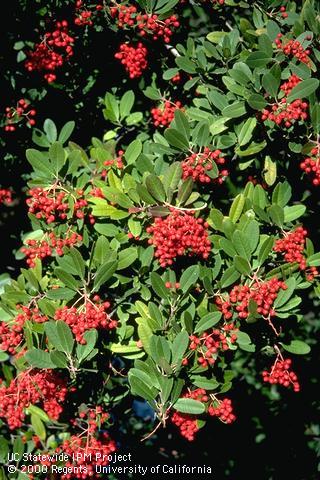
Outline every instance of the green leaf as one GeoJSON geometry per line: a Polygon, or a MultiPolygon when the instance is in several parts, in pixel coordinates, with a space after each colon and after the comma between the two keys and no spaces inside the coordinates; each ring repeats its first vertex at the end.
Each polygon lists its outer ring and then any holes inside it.
{"type": "Polygon", "coordinates": [[[139,139],[135,139],[137,140],[132,141],[126,149],[124,156],[128,164],[133,164],[136,160],[140,154],[142,150],[142,143],[139,139]]]}
{"type": "Polygon", "coordinates": [[[265,67],[272,59],[268,53],[261,51],[257,51],[250,53],[246,61],[246,64],[251,68],[261,67],[265,67]]]}
{"type": "Polygon", "coordinates": [[[245,198],[243,194],[241,193],[236,196],[232,204],[229,212],[229,216],[232,222],[236,223],[239,219],[243,210],[245,202],[245,198]]]}
{"type": "Polygon", "coordinates": [[[31,424],[35,433],[41,440],[45,440],[46,438],[46,430],[44,425],[42,421],[37,414],[32,414],[31,417],[31,424]]]}
{"type": "Polygon", "coordinates": [[[316,91],[319,85],[319,80],[315,78],[310,78],[300,82],[300,83],[293,88],[287,98],[287,101],[290,102],[295,101],[293,100],[309,97],[312,93],[316,91]]]}
{"type": "Polygon", "coordinates": [[[300,205],[286,206],[284,208],[284,223],[291,222],[302,216],[306,211],[306,206],[301,204],[300,205]]]}
{"type": "Polygon", "coordinates": [[[24,356],[27,361],[32,367],[42,369],[47,369],[56,368],[56,366],[52,361],[49,353],[44,351],[40,349],[34,349],[27,351],[25,355],[24,356]]]}
{"type": "Polygon", "coordinates": [[[276,162],[273,161],[270,156],[266,156],[265,158],[264,167],[264,171],[263,171],[265,182],[266,180],[267,185],[271,186],[275,183],[277,176],[277,166],[276,162]]]}
{"type": "Polygon", "coordinates": [[[128,116],[129,115],[134,104],[135,96],[133,91],[131,90],[125,92],[121,99],[120,104],[120,116],[122,119],[128,116]]]}
{"type": "Polygon", "coordinates": [[[278,91],[280,83],[280,77],[279,79],[274,77],[270,72],[268,72],[263,75],[262,79],[262,83],[263,87],[265,90],[271,97],[276,98],[278,94],[278,91]]]}
{"type": "Polygon", "coordinates": [[[182,110],[178,109],[177,109],[174,114],[174,121],[176,130],[177,130],[188,140],[190,136],[190,129],[188,120],[186,115],[182,110]]]}
{"type": "Polygon", "coordinates": [[[59,175],[58,174],[65,164],[65,157],[66,159],[64,148],[63,150],[62,144],[58,142],[55,142],[50,146],[49,151],[49,156],[53,170],[55,173],[57,177],[59,175]]]}
{"type": "Polygon", "coordinates": [[[211,328],[219,322],[222,316],[221,312],[215,311],[217,312],[212,312],[205,315],[204,315],[196,325],[196,329],[195,327],[194,333],[201,333],[211,328]]]}
{"type": "Polygon", "coordinates": [[[278,205],[274,204],[269,208],[268,207],[268,212],[272,222],[277,225],[277,226],[282,227],[284,223],[284,209],[278,205]]]}
{"type": "Polygon", "coordinates": [[[235,231],[232,237],[232,241],[235,248],[237,252],[241,257],[246,258],[249,262],[251,258],[251,250],[247,235],[239,230],[235,230],[235,231]]]}
{"type": "Polygon", "coordinates": [[[158,273],[154,272],[152,272],[150,276],[151,282],[152,287],[155,293],[161,298],[165,299],[168,297],[169,291],[165,286],[164,282],[158,273]]]}
{"type": "Polygon", "coordinates": [[[316,253],[307,258],[309,259],[307,260],[308,266],[320,266],[320,253],[316,253]]]}
{"type": "Polygon", "coordinates": [[[292,354],[303,355],[308,354],[311,350],[310,346],[304,342],[299,340],[292,340],[290,344],[288,345],[279,342],[285,350],[292,354]]]}
{"type": "Polygon", "coordinates": [[[247,259],[244,258],[240,256],[236,255],[234,258],[234,264],[236,268],[241,274],[250,275],[251,271],[251,267],[250,264],[247,259]]]}
{"type": "Polygon", "coordinates": [[[83,258],[79,250],[73,247],[72,249],[71,247],[69,254],[71,257],[76,271],[79,277],[83,279],[84,278],[85,270],[85,263],[83,258]]]}
{"type": "Polygon", "coordinates": [[[184,355],[188,347],[189,343],[189,337],[188,333],[184,330],[183,330],[176,335],[172,345],[172,365],[175,365],[182,361],[184,355]]]}
{"type": "Polygon", "coordinates": [[[191,379],[192,382],[196,387],[204,389],[209,391],[218,388],[219,384],[215,378],[210,379],[199,376],[193,376],[191,379]]]}
{"type": "Polygon", "coordinates": [[[146,400],[152,405],[156,395],[156,389],[153,389],[155,388],[148,386],[153,384],[149,380],[147,384],[145,381],[141,381],[141,378],[134,374],[129,371],[128,377],[132,392],[135,395],[137,395],[146,400]]]}
{"type": "Polygon", "coordinates": [[[245,145],[250,141],[252,137],[252,133],[256,125],[257,121],[258,120],[254,117],[247,119],[242,126],[237,136],[238,138],[238,142],[240,147],[245,145]]]}
{"type": "Polygon", "coordinates": [[[286,304],[293,294],[296,287],[296,283],[295,279],[292,277],[286,280],[287,289],[283,290],[284,289],[280,289],[276,298],[273,305],[276,310],[286,304]]]}
{"type": "Polygon", "coordinates": [[[117,270],[121,270],[126,268],[130,266],[138,257],[137,247],[129,247],[129,248],[122,250],[119,252],[118,261],[118,265],[117,270]]]}
{"type": "Polygon", "coordinates": [[[26,158],[33,168],[35,172],[40,173],[40,172],[46,175],[46,176],[50,177],[52,176],[52,172],[46,156],[41,152],[35,149],[27,149],[26,152],[26,158]]]}
{"type": "Polygon", "coordinates": [[[223,274],[220,281],[221,285],[221,288],[225,288],[231,285],[236,282],[239,278],[240,277],[240,273],[236,270],[234,266],[230,266],[232,267],[227,268],[223,274]]]}
{"type": "Polygon", "coordinates": [[[180,56],[175,58],[175,60],[178,67],[182,70],[188,73],[192,74],[196,73],[196,65],[189,59],[186,57],[180,56]]]}
{"type": "Polygon", "coordinates": [[[250,107],[256,110],[263,110],[266,106],[268,103],[262,95],[258,94],[252,94],[248,99],[247,101],[250,107]]]}
{"type": "Polygon", "coordinates": [[[71,354],[73,349],[74,344],[74,340],[72,332],[69,326],[63,321],[57,321],[56,324],[57,332],[62,350],[64,352],[68,354],[71,354]]]}
{"type": "Polygon", "coordinates": [[[77,357],[80,363],[91,353],[95,346],[98,337],[98,333],[96,329],[92,329],[87,331],[86,331],[83,336],[83,337],[86,342],[86,344],[77,344],[76,351],[77,357]]]}
{"type": "Polygon", "coordinates": [[[197,415],[204,413],[205,409],[205,405],[199,401],[189,398],[179,398],[175,404],[172,406],[178,411],[184,413],[192,414],[197,415]]]}
{"type": "Polygon", "coordinates": [[[182,175],[182,170],[181,163],[179,162],[174,162],[165,173],[163,183],[167,197],[170,193],[172,195],[173,193],[176,189],[181,179],[182,175]]]}
{"type": "Polygon", "coordinates": [[[69,121],[63,126],[59,134],[58,141],[62,143],[63,145],[70,137],[75,127],[75,122],[73,121],[69,121]]]}
{"type": "Polygon", "coordinates": [[[110,261],[100,266],[97,271],[95,275],[94,281],[93,288],[92,292],[100,290],[98,289],[111,278],[117,269],[118,263],[117,261],[110,261]]]}
{"type": "Polygon", "coordinates": [[[54,123],[51,119],[46,119],[44,122],[43,128],[45,133],[46,133],[48,140],[52,143],[56,142],[57,138],[57,129],[54,123]]]}
{"type": "Polygon", "coordinates": [[[266,238],[262,244],[259,250],[258,257],[258,261],[259,265],[261,265],[265,262],[272,250],[274,243],[274,237],[272,236],[270,236],[266,238]]]}
{"type": "Polygon", "coordinates": [[[190,287],[195,286],[199,276],[199,267],[198,265],[194,265],[189,267],[183,272],[183,273],[180,278],[180,287],[184,294],[185,293],[189,290],[190,287]]]}
{"type": "Polygon", "coordinates": [[[178,205],[183,205],[189,198],[192,192],[194,183],[191,177],[190,177],[185,181],[184,181],[179,189],[177,197],[178,203],[178,205]]]}
{"type": "Polygon", "coordinates": [[[166,198],[166,195],[164,187],[160,179],[156,175],[150,174],[146,179],[146,186],[149,193],[153,198],[160,202],[164,202],[166,198]]]}
{"type": "Polygon", "coordinates": [[[38,416],[42,420],[47,423],[51,422],[50,421],[50,419],[48,415],[40,408],[32,404],[28,406],[27,410],[28,414],[33,414],[38,416]]]}
{"type": "Polygon", "coordinates": [[[77,291],[80,285],[78,281],[69,273],[58,267],[55,270],[55,274],[63,283],[65,285],[73,290],[77,291]]]}
{"type": "Polygon", "coordinates": [[[57,368],[66,368],[68,367],[68,363],[67,358],[64,352],[56,350],[50,352],[50,358],[57,368]]]}
{"type": "Polygon", "coordinates": [[[245,102],[244,102],[238,101],[240,102],[236,102],[231,105],[229,105],[222,110],[222,113],[223,117],[232,118],[236,118],[241,116],[245,114],[246,113],[245,102]]]}
{"type": "Polygon", "coordinates": [[[184,136],[184,134],[175,129],[171,128],[169,128],[165,130],[164,135],[165,139],[167,140],[169,144],[178,149],[183,151],[188,150],[189,146],[189,142],[187,137],[184,136]]]}

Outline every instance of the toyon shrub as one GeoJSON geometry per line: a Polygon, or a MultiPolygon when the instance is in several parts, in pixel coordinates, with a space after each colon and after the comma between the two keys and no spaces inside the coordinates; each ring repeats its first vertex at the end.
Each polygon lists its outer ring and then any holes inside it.
{"type": "MultiPolygon", "coordinates": [[[[319,27],[312,1],[301,8],[292,2],[181,1],[176,0],[128,1],[113,2],[65,2],[63,16],[48,22],[32,48],[29,40],[21,70],[59,93],[58,75],[65,78],[68,92],[79,90],[70,72],[78,67],[74,57],[87,46],[91,35],[107,32],[112,41],[105,54],[122,76],[117,86],[99,93],[105,130],[94,135],[89,145],[81,144],[74,120],[68,122],[59,130],[53,120],[45,119],[42,128],[34,128],[26,153],[26,184],[21,199],[31,228],[23,233],[15,256],[21,263],[20,273],[7,279],[1,287],[0,314],[0,446],[7,452],[61,453],[57,462],[62,468],[59,478],[104,478],[98,467],[108,466],[108,456],[120,448],[112,426],[136,399],[149,404],[154,419],[143,429],[144,440],[167,427],[187,441],[196,441],[198,431],[208,423],[213,430],[219,420],[228,428],[243,414],[236,404],[239,379],[268,395],[298,395],[305,388],[299,373],[314,341],[311,330],[298,329],[306,322],[304,307],[306,299],[320,297],[319,273],[320,257],[318,237],[313,244],[308,203],[320,182],[320,117],[318,67],[319,27]],[[99,453],[94,462],[72,455],[78,451],[99,453]],[[250,375],[243,374],[244,364],[250,365],[250,375]]],[[[44,103],[20,99],[4,112],[3,127],[13,137],[18,121],[32,127],[44,103]]],[[[11,188],[0,189],[1,209],[12,203],[11,188]]],[[[43,478],[27,472],[22,478],[43,478]]],[[[22,474],[27,463],[19,462],[22,474]]],[[[44,458],[43,467],[51,464],[44,458]]]]}

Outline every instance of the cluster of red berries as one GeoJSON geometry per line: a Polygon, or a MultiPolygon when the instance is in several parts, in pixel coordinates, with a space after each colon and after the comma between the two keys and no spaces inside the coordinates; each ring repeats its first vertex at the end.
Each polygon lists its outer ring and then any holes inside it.
{"type": "Polygon", "coordinates": [[[117,24],[119,28],[137,28],[139,36],[145,36],[148,34],[152,35],[153,40],[163,39],[165,43],[169,43],[174,31],[174,29],[180,26],[177,16],[172,15],[164,20],[160,20],[159,16],[155,14],[140,13],[135,6],[120,5],[109,8],[110,9],[111,16],[117,20],[117,24]]]}
{"type": "Polygon", "coordinates": [[[233,412],[233,408],[231,400],[227,398],[226,398],[221,401],[216,400],[213,405],[208,406],[208,411],[209,415],[218,417],[221,421],[227,424],[231,424],[232,423],[236,420],[236,416],[233,412]]]}
{"type": "Polygon", "coordinates": [[[171,78],[171,82],[175,84],[180,83],[182,78],[181,77],[180,73],[179,72],[171,78]]]}
{"type": "Polygon", "coordinates": [[[296,75],[294,74],[289,77],[288,81],[285,82],[281,84],[280,89],[281,90],[284,92],[285,96],[288,96],[291,92],[294,87],[296,87],[302,80],[296,75]]]}
{"type": "Polygon", "coordinates": [[[104,168],[103,169],[101,173],[101,178],[104,179],[107,177],[108,171],[112,168],[110,167],[114,166],[119,169],[123,169],[124,167],[123,156],[125,152],[123,150],[119,150],[116,158],[115,159],[107,160],[103,162],[104,167],[108,167],[108,169],[104,168]]]}
{"type": "Polygon", "coordinates": [[[23,329],[26,321],[37,323],[44,323],[49,319],[41,313],[37,307],[31,308],[25,306],[17,305],[17,310],[23,310],[12,321],[8,322],[0,321],[0,350],[6,351],[11,354],[17,354],[17,347],[22,343],[23,339],[23,329]]]}
{"type": "Polygon", "coordinates": [[[61,320],[67,323],[70,327],[77,341],[81,344],[86,344],[86,341],[83,336],[85,332],[91,329],[104,329],[111,330],[117,327],[117,321],[111,319],[107,312],[110,306],[110,302],[102,302],[99,296],[95,295],[92,301],[88,300],[84,305],[78,308],[65,306],[55,311],[55,320],[61,320]]]}
{"type": "Polygon", "coordinates": [[[292,102],[288,102],[288,96],[294,87],[298,85],[301,81],[301,79],[295,75],[291,75],[287,82],[285,82],[280,86],[280,90],[284,92],[285,96],[279,101],[270,105],[262,111],[261,119],[264,121],[268,120],[274,122],[277,126],[282,124],[289,129],[295,121],[306,120],[308,116],[307,110],[309,105],[300,99],[297,99],[292,102]]]}
{"type": "Polygon", "coordinates": [[[320,145],[318,145],[318,146],[312,149],[310,153],[310,157],[306,158],[300,163],[300,167],[305,173],[311,177],[313,185],[315,186],[319,186],[320,184],[320,145]]]}
{"type": "Polygon", "coordinates": [[[44,78],[50,83],[56,80],[55,70],[63,65],[64,61],[73,55],[73,50],[74,38],[68,34],[68,22],[65,20],[57,22],[54,31],[45,33],[44,37],[41,43],[36,44],[34,50],[28,53],[28,60],[24,63],[28,71],[45,71],[44,78]]]}
{"type": "MultiPolygon", "coordinates": [[[[59,189],[61,188],[52,186],[50,189],[46,189],[39,187],[32,188],[28,193],[31,198],[27,198],[26,202],[29,208],[28,212],[34,214],[36,218],[45,220],[47,224],[51,224],[59,219],[63,220],[67,219],[68,213],[70,212],[69,195],[71,195],[74,199],[76,193],[77,197],[73,206],[73,216],[79,219],[83,219],[85,217],[88,204],[84,197],[84,190],[79,189],[69,194],[66,192],[59,189]]],[[[93,216],[88,214],[90,223],[94,223],[93,216]]]]}
{"type": "MultiPolygon", "coordinates": [[[[275,40],[275,43],[278,49],[282,50],[285,54],[285,55],[297,58],[301,62],[310,65],[310,60],[309,56],[310,54],[310,50],[303,47],[299,41],[293,39],[283,42],[281,37],[283,36],[280,32],[275,40]]],[[[307,37],[306,39],[310,40],[311,38],[307,37]]]]}
{"type": "Polygon", "coordinates": [[[308,102],[305,102],[300,99],[297,99],[290,103],[287,102],[287,98],[283,97],[278,103],[272,105],[268,108],[265,108],[262,112],[261,120],[265,121],[267,120],[271,121],[277,125],[283,124],[286,128],[290,128],[296,121],[302,120],[306,120],[308,116],[307,110],[308,108],[308,102]]]}
{"type": "Polygon", "coordinates": [[[4,418],[11,430],[22,426],[25,416],[25,409],[32,405],[40,404],[49,417],[53,420],[58,420],[59,417],[63,410],[62,406],[68,393],[68,390],[64,381],[58,374],[51,370],[27,370],[18,374],[7,387],[4,383],[0,383],[0,417],[4,418]]]}
{"type": "Polygon", "coordinates": [[[56,449],[57,453],[64,453],[69,456],[69,459],[64,466],[72,473],[61,474],[61,480],[82,479],[89,479],[101,478],[96,472],[98,466],[105,466],[109,464],[110,455],[117,450],[115,441],[111,439],[107,432],[99,432],[100,425],[104,423],[109,417],[108,413],[104,413],[100,407],[96,407],[95,409],[91,409],[86,412],[81,412],[78,421],[70,422],[81,429],[81,435],[73,434],[69,439],[65,440],[61,446],[56,449]],[[82,455],[77,455],[80,451],[82,455]]]}
{"type": "Polygon", "coordinates": [[[76,16],[74,20],[75,25],[80,26],[84,26],[86,25],[91,26],[93,25],[92,16],[92,12],[89,10],[85,8],[83,10],[83,1],[81,0],[77,0],[76,3],[75,7],[76,11],[76,16]]]}
{"type": "Polygon", "coordinates": [[[216,302],[226,319],[231,319],[234,313],[236,313],[238,317],[244,319],[249,316],[249,306],[252,301],[257,305],[257,312],[264,317],[270,317],[275,316],[275,312],[273,306],[275,300],[280,290],[286,290],[287,286],[284,282],[277,279],[277,278],[273,278],[264,282],[259,280],[255,281],[252,286],[246,285],[236,285],[231,291],[226,300],[219,297],[217,297],[216,302]]]}
{"type": "Polygon", "coordinates": [[[71,247],[82,242],[82,236],[74,232],[68,232],[64,238],[57,238],[54,232],[50,232],[47,236],[47,240],[39,240],[29,239],[25,242],[27,246],[21,248],[21,252],[25,254],[26,258],[26,262],[31,269],[35,266],[35,259],[38,258],[42,260],[47,257],[55,254],[58,256],[63,256],[63,247],[71,247]]]}
{"type": "Polygon", "coordinates": [[[305,247],[307,231],[301,226],[290,232],[285,232],[283,238],[277,240],[273,248],[274,252],[284,253],[284,260],[289,263],[298,263],[301,270],[306,270],[306,259],[303,254],[305,247]]]}
{"type": "MultiPolygon", "coordinates": [[[[179,412],[175,411],[171,418],[172,423],[176,425],[179,429],[181,435],[190,441],[194,440],[195,435],[199,429],[197,419],[198,418],[194,415],[179,412]]],[[[205,390],[200,388],[196,389],[196,390],[185,393],[181,398],[190,398],[204,403],[208,402],[209,398],[205,390]]]]}
{"type": "Polygon", "coordinates": [[[310,267],[305,270],[306,276],[307,281],[311,282],[315,279],[314,278],[319,276],[319,272],[317,268],[313,266],[310,267]]]}
{"type": "Polygon", "coordinates": [[[147,50],[140,41],[135,47],[126,43],[121,44],[119,51],[115,54],[115,58],[120,60],[122,64],[125,68],[128,73],[130,78],[132,79],[140,77],[148,65],[147,58],[147,50]]]}
{"type": "Polygon", "coordinates": [[[25,120],[28,126],[34,126],[36,122],[34,118],[33,118],[36,114],[36,110],[30,107],[30,103],[23,98],[18,100],[16,107],[6,107],[6,121],[4,127],[5,131],[11,132],[16,130],[16,124],[24,120],[25,120]]]}
{"type": "Polygon", "coordinates": [[[152,238],[148,240],[148,244],[152,244],[156,247],[155,255],[158,259],[161,266],[165,267],[173,264],[173,260],[178,256],[187,255],[191,256],[196,255],[201,257],[207,259],[211,250],[211,243],[208,237],[207,227],[210,225],[201,218],[195,218],[193,214],[170,208],[170,214],[164,218],[160,217],[156,218],[153,225],[147,228],[147,233],[152,234],[152,238]]]}
{"type": "Polygon", "coordinates": [[[169,289],[179,289],[180,287],[180,283],[178,282],[171,282],[167,281],[166,283],[165,281],[165,287],[169,289]]]}
{"type": "MultiPolygon", "coordinates": [[[[212,366],[215,362],[220,352],[223,352],[229,350],[231,344],[235,343],[237,339],[236,328],[234,323],[224,325],[221,329],[213,329],[210,331],[204,332],[201,336],[191,335],[190,338],[190,350],[195,351],[197,354],[198,363],[203,367],[212,366]]],[[[182,363],[185,365],[189,362],[185,358],[182,363]]]]}
{"type": "Polygon", "coordinates": [[[285,6],[281,6],[280,9],[281,17],[285,19],[286,18],[288,17],[288,13],[286,12],[286,8],[285,6]]]}
{"type": "Polygon", "coordinates": [[[151,114],[153,118],[153,122],[155,127],[166,127],[170,125],[174,118],[174,112],[178,109],[184,110],[180,101],[173,102],[166,100],[159,106],[151,109],[151,114]]]}
{"type": "Polygon", "coordinates": [[[270,372],[266,371],[262,371],[263,381],[272,384],[279,384],[288,387],[292,386],[293,390],[296,392],[300,392],[300,385],[298,381],[297,375],[291,370],[291,359],[280,359],[278,356],[270,372]]]}
{"type": "Polygon", "coordinates": [[[1,190],[0,188],[0,205],[2,204],[9,205],[13,203],[12,195],[12,191],[10,189],[6,189],[2,188],[1,190]]]}
{"type": "Polygon", "coordinates": [[[200,153],[194,153],[185,159],[182,163],[183,176],[181,177],[184,179],[191,177],[195,182],[198,181],[201,183],[208,183],[213,182],[221,184],[229,174],[228,170],[226,169],[221,170],[216,178],[211,178],[208,174],[215,166],[220,165],[224,165],[226,160],[222,155],[220,150],[216,150],[212,151],[209,147],[205,147],[204,151],[200,153]]]}

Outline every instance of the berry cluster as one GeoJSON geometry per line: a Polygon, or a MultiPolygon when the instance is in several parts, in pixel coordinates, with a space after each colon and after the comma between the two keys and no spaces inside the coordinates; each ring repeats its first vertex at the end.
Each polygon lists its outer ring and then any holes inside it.
{"type": "Polygon", "coordinates": [[[305,173],[311,177],[313,185],[315,186],[319,186],[320,184],[320,145],[318,145],[318,146],[312,149],[310,155],[310,157],[306,158],[300,163],[300,167],[305,173]]]}
{"type": "MultiPolygon", "coordinates": [[[[65,220],[70,212],[69,196],[72,196],[74,201],[73,212],[73,216],[79,219],[83,219],[85,216],[88,203],[84,198],[84,193],[81,189],[71,193],[67,193],[66,191],[62,191],[58,186],[52,186],[50,189],[46,189],[39,187],[32,188],[28,193],[31,198],[27,198],[26,202],[29,208],[28,212],[34,214],[36,218],[45,220],[47,224],[50,224],[57,221],[58,219],[65,220]]],[[[89,214],[90,223],[94,223],[94,219],[89,214]]]]}
{"type": "Polygon", "coordinates": [[[306,270],[306,259],[303,254],[305,247],[307,232],[303,227],[297,227],[296,229],[290,232],[286,232],[282,239],[277,240],[273,248],[274,252],[284,253],[284,260],[289,263],[298,263],[301,270],[306,270]]]}
{"type": "Polygon", "coordinates": [[[286,290],[287,286],[284,282],[277,279],[278,278],[273,278],[264,282],[259,280],[255,281],[252,286],[246,285],[236,285],[231,291],[227,299],[217,298],[216,302],[226,319],[231,319],[234,313],[240,318],[246,319],[249,315],[249,306],[252,301],[257,305],[257,313],[266,318],[275,316],[275,312],[273,308],[273,304],[280,290],[286,290]]]}
{"type": "Polygon", "coordinates": [[[185,159],[182,163],[183,176],[181,177],[184,179],[191,177],[195,182],[198,181],[201,183],[208,183],[213,182],[221,184],[229,174],[228,170],[224,169],[217,174],[215,172],[218,165],[225,165],[225,159],[222,155],[220,150],[211,151],[209,147],[205,147],[204,151],[200,153],[194,153],[185,159]],[[210,172],[214,173],[214,178],[210,177],[210,172]]]}
{"type": "MultiPolygon", "coordinates": [[[[179,429],[181,435],[190,441],[194,440],[195,435],[199,429],[197,419],[198,418],[194,415],[179,412],[175,411],[171,418],[172,423],[176,425],[179,429]]],[[[189,398],[206,403],[209,399],[209,398],[204,389],[199,388],[195,390],[185,393],[181,398],[189,398]]]]}
{"type": "Polygon", "coordinates": [[[50,83],[56,80],[55,70],[63,65],[66,60],[73,55],[73,50],[74,38],[68,34],[68,22],[65,20],[56,23],[56,27],[54,31],[45,33],[44,37],[41,43],[36,44],[33,51],[28,52],[28,59],[25,63],[25,66],[28,71],[45,71],[44,78],[50,83]]]}
{"type": "Polygon", "coordinates": [[[233,409],[231,400],[227,398],[226,398],[221,401],[216,400],[213,404],[208,407],[208,411],[209,415],[218,417],[221,421],[227,424],[229,424],[233,423],[236,419],[236,417],[234,413],[233,414],[233,409]]]}
{"type": "Polygon", "coordinates": [[[296,121],[302,120],[306,120],[308,116],[307,111],[308,107],[308,103],[301,100],[302,99],[297,99],[290,103],[287,102],[287,98],[283,97],[279,102],[272,105],[268,108],[266,108],[262,111],[262,115],[261,117],[263,121],[267,120],[271,121],[277,125],[283,124],[286,128],[290,128],[296,121]]]}
{"type": "Polygon", "coordinates": [[[174,103],[170,101],[166,100],[159,106],[151,109],[151,114],[153,118],[153,123],[155,127],[166,127],[170,125],[174,118],[174,112],[178,109],[183,110],[182,103],[178,101],[174,103]]]}
{"type": "Polygon", "coordinates": [[[64,238],[57,238],[54,232],[50,232],[47,236],[47,239],[38,240],[30,239],[26,240],[26,246],[21,248],[21,252],[25,254],[26,258],[26,262],[31,269],[35,266],[35,259],[38,258],[42,260],[47,257],[52,255],[63,256],[63,247],[71,247],[82,242],[82,236],[74,232],[68,232],[64,238]]]}
{"type": "Polygon", "coordinates": [[[209,225],[200,218],[196,219],[193,214],[181,211],[171,208],[171,213],[165,218],[160,217],[156,218],[153,225],[147,228],[147,233],[152,234],[152,238],[148,240],[148,244],[152,244],[156,247],[155,255],[158,259],[162,267],[173,264],[173,260],[178,256],[187,255],[191,256],[196,255],[201,257],[207,259],[211,250],[211,243],[208,237],[208,233],[207,229],[209,225]]]}
{"type": "Polygon", "coordinates": [[[145,69],[146,69],[148,64],[147,59],[147,50],[140,41],[135,47],[126,43],[121,44],[119,51],[115,54],[115,58],[120,60],[122,64],[125,68],[128,73],[130,78],[132,79],[140,77],[145,69]]]}
{"type": "Polygon", "coordinates": [[[67,395],[68,391],[64,381],[60,376],[51,370],[25,370],[12,380],[8,387],[3,383],[0,384],[0,417],[4,418],[10,429],[13,429],[21,427],[25,417],[25,409],[31,405],[40,404],[44,410],[52,420],[57,420],[63,410],[62,406],[67,395]]]}
{"type": "Polygon", "coordinates": [[[175,283],[167,281],[166,283],[165,281],[165,287],[169,289],[179,289],[180,287],[180,283],[177,282],[175,283]]]}
{"type": "Polygon", "coordinates": [[[6,121],[4,127],[5,131],[11,132],[16,130],[16,124],[24,120],[25,120],[28,126],[34,126],[36,122],[34,118],[33,118],[36,114],[36,110],[30,107],[30,103],[23,98],[18,100],[16,107],[6,107],[6,121]]]}
{"type": "Polygon", "coordinates": [[[284,19],[288,17],[288,13],[286,12],[286,8],[285,6],[281,6],[280,9],[280,13],[282,18],[284,18],[284,19]]]}
{"type": "Polygon", "coordinates": [[[110,302],[102,302],[97,294],[93,299],[93,302],[89,300],[82,306],[78,308],[65,306],[57,310],[55,314],[55,319],[64,321],[69,325],[77,341],[81,344],[86,344],[86,341],[83,336],[85,332],[91,329],[104,329],[111,330],[117,327],[117,321],[110,318],[107,312],[110,306],[110,302]]]}
{"type": "Polygon", "coordinates": [[[104,168],[103,169],[101,173],[101,178],[104,179],[107,177],[108,171],[112,168],[110,167],[114,166],[119,169],[125,168],[124,167],[123,156],[125,152],[123,150],[119,150],[118,152],[118,156],[114,159],[104,161],[103,163],[104,167],[108,167],[108,169],[104,168]]]}
{"type": "MultiPolygon", "coordinates": [[[[236,333],[237,329],[233,323],[224,325],[221,329],[213,329],[210,331],[204,332],[201,336],[191,335],[190,338],[190,350],[195,351],[197,355],[198,362],[201,366],[206,367],[214,364],[220,352],[228,351],[231,343],[232,345],[237,339],[236,333]]],[[[184,360],[182,364],[187,364],[184,360]]]]}
{"type": "Polygon", "coordinates": [[[164,20],[160,20],[159,16],[155,14],[150,14],[138,12],[137,8],[134,6],[129,6],[121,4],[110,8],[111,16],[116,19],[119,28],[136,28],[140,36],[152,35],[153,40],[163,39],[164,43],[169,43],[174,31],[174,29],[180,26],[177,16],[172,15],[164,20]]]}
{"type": "Polygon", "coordinates": [[[282,385],[286,387],[292,387],[295,392],[300,392],[300,385],[298,381],[297,375],[291,370],[291,359],[283,359],[278,356],[270,372],[266,371],[262,371],[263,381],[272,384],[278,384],[282,385]]]}
{"type": "Polygon", "coordinates": [[[6,189],[2,188],[1,190],[0,188],[0,205],[2,204],[9,205],[13,203],[12,195],[12,191],[10,189],[6,189]]]}
{"type": "Polygon", "coordinates": [[[294,87],[296,87],[302,80],[296,75],[294,74],[289,77],[288,81],[285,82],[281,84],[280,89],[281,90],[284,92],[285,96],[288,96],[291,92],[294,87]]]}
{"type": "Polygon", "coordinates": [[[108,413],[104,413],[100,407],[96,407],[95,409],[91,409],[86,412],[81,412],[77,421],[72,421],[73,425],[79,428],[82,433],[71,435],[71,437],[63,442],[61,446],[56,449],[57,453],[64,453],[70,457],[65,466],[71,473],[66,473],[61,475],[61,480],[82,479],[93,479],[100,478],[100,475],[96,473],[96,466],[105,466],[109,463],[108,459],[112,453],[116,451],[116,444],[109,436],[106,432],[99,432],[100,427],[109,417],[108,413]],[[75,455],[80,452],[82,455],[75,455]]]}
{"type": "Polygon", "coordinates": [[[76,3],[75,7],[76,11],[76,16],[74,20],[75,25],[80,26],[87,26],[85,25],[92,26],[93,24],[92,17],[92,13],[89,9],[83,8],[83,1],[81,0],[77,0],[76,3]]]}
{"type": "Polygon", "coordinates": [[[22,343],[23,339],[23,329],[26,321],[37,323],[45,323],[48,319],[46,316],[40,313],[38,307],[31,308],[24,306],[16,305],[17,310],[23,310],[12,321],[8,322],[0,321],[0,350],[4,350],[11,354],[17,354],[17,347],[22,343]]]}
{"type": "Polygon", "coordinates": [[[310,53],[310,50],[303,47],[299,41],[293,39],[283,42],[282,37],[283,36],[280,32],[275,40],[276,47],[283,51],[286,56],[290,57],[294,57],[303,63],[307,64],[309,67],[311,62],[309,57],[310,53]]]}
{"type": "Polygon", "coordinates": [[[277,125],[283,124],[286,128],[290,128],[295,122],[300,120],[302,121],[307,119],[308,115],[307,111],[308,107],[308,102],[305,102],[300,99],[297,99],[290,103],[288,97],[294,87],[298,85],[301,81],[301,79],[295,75],[291,75],[287,82],[285,82],[280,86],[280,90],[284,93],[284,97],[280,100],[270,105],[262,111],[261,119],[264,121],[270,120],[277,125]]]}

